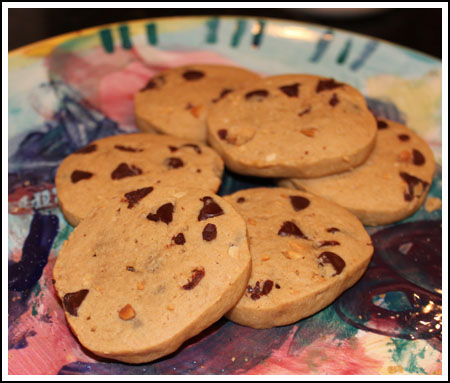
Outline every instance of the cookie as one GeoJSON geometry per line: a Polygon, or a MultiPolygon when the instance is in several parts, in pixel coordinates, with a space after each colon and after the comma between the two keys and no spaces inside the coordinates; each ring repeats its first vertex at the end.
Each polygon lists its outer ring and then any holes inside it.
{"type": "Polygon", "coordinates": [[[97,355],[130,363],[148,362],[173,352],[186,340],[197,334],[223,316],[241,297],[246,287],[250,272],[251,262],[246,235],[246,224],[232,206],[211,192],[194,189],[164,188],[151,184],[138,190],[132,190],[111,199],[103,207],[95,209],[73,231],[59,253],[53,272],[56,290],[62,302],[68,323],[82,345],[97,355]]]}
{"type": "Polygon", "coordinates": [[[246,292],[234,308],[227,313],[227,317],[237,323],[255,328],[267,328],[290,324],[315,313],[327,306],[362,276],[370,261],[373,251],[371,239],[358,219],[345,209],[333,203],[308,193],[282,188],[254,188],[240,191],[225,197],[242,216],[246,220],[252,265],[252,271],[246,292]]]}
{"type": "Polygon", "coordinates": [[[59,204],[66,219],[75,226],[95,207],[102,204],[104,200],[117,193],[132,189],[136,190],[148,184],[173,186],[180,185],[204,189],[216,192],[220,186],[223,169],[223,161],[213,150],[204,145],[173,137],[146,133],[117,135],[95,141],[64,159],[57,171],[55,181],[59,204]]]}
{"type": "Polygon", "coordinates": [[[143,131],[158,132],[197,141],[206,141],[206,117],[210,107],[225,98],[232,92],[259,79],[258,75],[242,68],[229,66],[215,65],[189,65],[167,70],[153,77],[144,88],[135,95],[135,116],[138,127],[143,131]]]}
{"type": "Polygon", "coordinates": [[[380,225],[392,223],[403,219],[413,214],[423,203],[431,185],[435,169],[435,163],[433,154],[427,143],[404,125],[391,121],[380,119],[378,123],[379,129],[376,146],[372,154],[365,163],[351,171],[335,175],[314,179],[290,179],[282,181],[281,185],[290,186],[316,194],[335,202],[348,209],[360,219],[365,225],[380,225]]]}
{"type": "Polygon", "coordinates": [[[266,78],[244,89],[232,93],[212,108],[208,116],[208,139],[211,145],[223,158],[227,167],[238,173],[266,177],[290,177],[313,178],[345,171],[364,162],[373,149],[377,132],[376,120],[367,107],[364,97],[355,89],[348,85],[334,80],[311,75],[282,75],[266,78]]]}

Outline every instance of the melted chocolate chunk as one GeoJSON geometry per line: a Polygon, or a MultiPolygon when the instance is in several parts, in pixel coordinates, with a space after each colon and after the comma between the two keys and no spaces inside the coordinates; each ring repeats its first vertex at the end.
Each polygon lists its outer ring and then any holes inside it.
{"type": "Polygon", "coordinates": [[[126,177],[135,176],[142,174],[142,170],[135,166],[136,165],[131,165],[131,168],[128,164],[124,163],[122,163],[118,165],[118,166],[111,174],[111,178],[117,180],[117,179],[121,179],[126,177]]]}
{"type": "Polygon", "coordinates": [[[328,240],[320,242],[319,248],[327,246],[338,246],[341,244],[337,241],[333,240],[328,240]]]}
{"type": "Polygon", "coordinates": [[[341,231],[337,228],[333,227],[331,228],[329,228],[325,231],[332,233],[339,232],[341,231]]]}
{"type": "Polygon", "coordinates": [[[206,196],[200,199],[200,201],[202,201],[204,205],[203,206],[199,213],[198,217],[198,221],[207,220],[207,219],[222,215],[225,213],[222,209],[211,197],[206,196]]]}
{"type": "MultiPolygon", "coordinates": [[[[263,284],[262,289],[259,281],[256,282],[254,287],[253,287],[249,285],[247,287],[247,292],[252,295],[249,296],[253,300],[257,300],[261,298],[261,296],[264,296],[269,294],[273,288],[274,282],[270,280],[266,280],[263,284]]],[[[280,288],[278,284],[277,283],[277,288],[280,288]]]]}
{"type": "Polygon", "coordinates": [[[76,154],[86,154],[91,153],[97,150],[97,145],[95,144],[91,144],[86,146],[85,146],[81,148],[74,152],[76,154]]]}
{"type": "Polygon", "coordinates": [[[307,108],[299,113],[298,112],[298,116],[300,116],[300,117],[309,113],[310,113],[311,109],[311,107],[309,107],[307,108]]]}
{"type": "Polygon", "coordinates": [[[278,88],[287,96],[290,97],[298,97],[299,92],[299,88],[300,84],[299,83],[295,83],[291,85],[282,86],[278,88]]]}
{"type": "Polygon", "coordinates": [[[93,173],[87,172],[86,171],[74,170],[71,175],[71,179],[72,183],[76,183],[82,180],[86,179],[90,179],[93,175],[93,173]]]}
{"type": "Polygon", "coordinates": [[[331,90],[340,87],[345,86],[343,85],[345,84],[336,82],[334,79],[328,79],[324,80],[319,80],[319,81],[316,87],[316,93],[318,93],[322,91],[331,90]]]}
{"type": "Polygon", "coordinates": [[[227,131],[226,129],[222,129],[218,131],[218,135],[220,139],[225,140],[226,140],[227,135],[227,131]]]}
{"type": "Polygon", "coordinates": [[[418,150],[417,149],[413,149],[413,161],[414,165],[420,166],[425,164],[425,158],[423,154],[418,150]]]}
{"type": "Polygon", "coordinates": [[[398,137],[401,141],[408,141],[410,140],[410,136],[406,134],[399,134],[398,137]]]}
{"type": "Polygon", "coordinates": [[[183,245],[186,241],[183,233],[180,233],[175,236],[172,237],[172,241],[173,240],[175,244],[179,245],[183,245]]]}
{"type": "Polygon", "coordinates": [[[218,98],[212,100],[213,103],[215,103],[224,98],[225,96],[233,91],[233,89],[223,89],[220,94],[218,98]]]}
{"type": "Polygon", "coordinates": [[[290,196],[290,200],[293,207],[295,211],[299,211],[304,209],[308,207],[310,203],[310,202],[307,198],[300,196],[290,196]]]}
{"type": "Polygon", "coordinates": [[[203,268],[197,268],[193,270],[192,271],[192,275],[190,280],[187,281],[189,282],[181,287],[186,290],[190,290],[197,286],[198,284],[205,275],[205,272],[203,268]]]}
{"type": "Polygon", "coordinates": [[[113,147],[121,151],[130,152],[141,152],[144,150],[142,149],[130,147],[120,145],[116,145],[113,147]]]}
{"type": "Polygon", "coordinates": [[[333,93],[333,94],[330,100],[329,99],[329,104],[333,107],[335,107],[339,102],[339,100],[336,94],[337,93],[333,93]]]}
{"type": "Polygon", "coordinates": [[[346,264],[344,260],[338,255],[332,252],[323,252],[318,257],[320,266],[324,266],[326,264],[331,264],[336,272],[331,276],[335,276],[340,274],[344,268],[346,264]]]}
{"type": "Polygon", "coordinates": [[[158,89],[162,87],[166,82],[166,80],[164,76],[161,75],[153,77],[140,91],[142,92],[143,91],[154,89],[158,89]]]}
{"type": "Polygon", "coordinates": [[[148,187],[139,189],[127,193],[126,192],[124,196],[128,202],[128,208],[130,209],[142,199],[146,196],[151,192],[153,191],[153,187],[148,187]]]}
{"type": "Polygon", "coordinates": [[[204,73],[200,71],[191,70],[184,72],[183,75],[182,75],[185,80],[189,81],[193,81],[198,80],[204,77],[205,75],[204,73]]]}
{"type": "Polygon", "coordinates": [[[412,201],[414,197],[414,187],[419,184],[422,184],[423,188],[422,194],[428,186],[428,182],[422,180],[416,177],[404,172],[400,172],[400,177],[406,182],[408,186],[408,190],[404,192],[404,199],[407,201],[412,201]]]}
{"type": "Polygon", "coordinates": [[[176,157],[170,157],[172,158],[167,158],[164,162],[169,169],[174,169],[179,168],[184,166],[184,164],[182,160],[180,158],[176,157]]]}
{"type": "Polygon", "coordinates": [[[293,236],[297,238],[308,239],[302,232],[295,223],[290,221],[285,221],[287,222],[284,222],[278,233],[278,235],[283,236],[281,237],[288,236],[293,236]]]}
{"type": "Polygon", "coordinates": [[[241,203],[245,202],[245,198],[244,197],[240,197],[237,199],[237,203],[241,203]]]}
{"type": "Polygon", "coordinates": [[[190,147],[194,149],[194,150],[197,154],[201,154],[202,153],[201,149],[198,145],[194,144],[193,144],[187,143],[189,144],[185,144],[180,147],[190,147]]]}
{"type": "Polygon", "coordinates": [[[89,292],[89,290],[87,289],[83,289],[73,293],[68,293],[64,295],[63,300],[63,305],[66,311],[73,316],[78,316],[78,310],[84,300],[89,292]]]}
{"type": "Polygon", "coordinates": [[[134,267],[130,266],[128,266],[127,265],[126,270],[131,272],[135,272],[135,271],[134,267]]]}
{"type": "Polygon", "coordinates": [[[217,238],[217,230],[215,225],[210,223],[204,227],[202,234],[203,240],[207,241],[211,241],[217,238]]]}
{"type": "Polygon", "coordinates": [[[379,130],[388,128],[388,124],[384,121],[380,120],[377,120],[377,126],[379,130]]]}
{"type": "Polygon", "coordinates": [[[245,95],[245,99],[251,101],[256,101],[260,102],[263,101],[264,98],[268,97],[269,93],[267,90],[256,90],[249,92],[245,95]]]}
{"type": "Polygon", "coordinates": [[[171,152],[174,152],[178,150],[178,148],[174,146],[169,145],[168,147],[171,152]]]}
{"type": "Polygon", "coordinates": [[[150,213],[145,217],[149,220],[156,222],[161,221],[167,224],[169,224],[172,220],[173,216],[174,206],[172,203],[167,203],[158,208],[156,214],[150,213]]]}

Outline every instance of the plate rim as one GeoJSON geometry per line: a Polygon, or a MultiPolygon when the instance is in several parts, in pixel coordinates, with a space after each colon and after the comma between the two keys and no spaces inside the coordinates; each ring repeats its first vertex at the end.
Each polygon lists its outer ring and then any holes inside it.
{"type": "MultiPolygon", "coordinates": [[[[23,46],[14,49],[8,52],[8,60],[13,57],[21,53],[21,51],[29,49],[41,44],[50,43],[59,39],[63,39],[66,41],[70,38],[89,34],[101,29],[108,28],[112,28],[126,24],[135,24],[147,21],[170,21],[179,19],[183,20],[196,19],[208,19],[216,17],[226,19],[264,20],[302,25],[309,27],[313,27],[323,29],[327,28],[340,33],[351,35],[361,38],[377,41],[397,49],[408,51],[416,55],[423,56],[429,60],[431,59],[442,66],[442,60],[427,53],[376,37],[335,27],[328,26],[323,24],[272,17],[263,17],[243,15],[228,15],[213,14],[209,15],[201,15],[171,16],[133,19],[119,22],[107,23],[80,29],[53,36],[27,44],[23,46]]],[[[44,54],[42,57],[48,56],[44,54]]]]}

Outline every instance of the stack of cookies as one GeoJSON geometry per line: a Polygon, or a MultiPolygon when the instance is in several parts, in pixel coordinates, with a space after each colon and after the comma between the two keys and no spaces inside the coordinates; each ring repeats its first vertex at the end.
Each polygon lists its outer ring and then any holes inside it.
{"type": "Polygon", "coordinates": [[[67,220],[76,228],[63,245],[54,268],[55,287],[62,302],[69,325],[82,344],[97,355],[131,363],[148,362],[173,352],[184,342],[224,316],[239,324],[256,328],[267,328],[290,324],[315,313],[328,305],[360,278],[368,266],[373,252],[371,240],[363,225],[385,224],[400,220],[416,211],[426,197],[434,172],[434,157],[426,143],[406,127],[391,121],[374,119],[361,94],[349,85],[331,79],[308,75],[286,75],[263,78],[242,68],[210,65],[193,65],[169,70],[156,76],[135,96],[136,122],[143,133],[113,136],[93,142],[67,157],[60,165],[55,179],[60,207],[67,220]],[[225,164],[227,168],[239,174],[277,178],[281,187],[246,189],[221,198],[217,195],[225,164]]]}

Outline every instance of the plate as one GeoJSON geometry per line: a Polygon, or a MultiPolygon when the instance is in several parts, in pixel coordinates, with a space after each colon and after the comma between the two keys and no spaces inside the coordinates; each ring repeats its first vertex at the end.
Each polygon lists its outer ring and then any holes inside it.
{"type": "MultiPolygon", "coordinates": [[[[317,314],[292,325],[266,330],[249,329],[223,319],[186,343],[174,354],[148,364],[130,365],[99,359],[81,346],[69,330],[52,284],[52,269],[59,250],[73,229],[65,220],[57,206],[54,183],[55,170],[62,159],[78,148],[97,138],[136,130],[133,115],[133,96],[154,74],[163,69],[190,63],[215,63],[239,65],[266,75],[301,72],[322,75],[346,82],[361,90],[374,114],[406,123],[430,143],[439,165],[429,195],[441,198],[441,62],[431,57],[382,41],[330,28],[288,21],[239,17],[188,17],[141,20],[93,28],[56,37],[18,49],[9,54],[8,133],[8,230],[8,368],[9,374],[375,374],[442,374],[441,347],[442,285],[442,214],[440,210],[429,212],[422,207],[415,215],[397,224],[369,229],[375,246],[373,261],[362,279],[332,304],[317,314]]],[[[238,189],[271,184],[269,180],[239,176],[226,172],[220,192],[223,196],[238,189]]]]}

